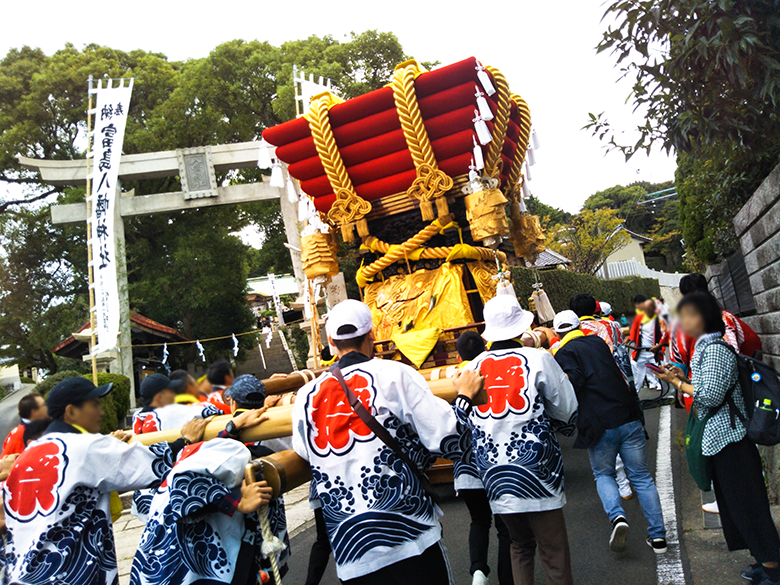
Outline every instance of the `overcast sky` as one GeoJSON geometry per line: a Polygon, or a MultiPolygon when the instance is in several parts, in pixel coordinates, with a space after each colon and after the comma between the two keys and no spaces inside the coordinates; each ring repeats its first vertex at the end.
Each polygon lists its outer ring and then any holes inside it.
{"type": "Polygon", "coordinates": [[[392,2],[341,1],[319,2],[308,0],[274,2],[262,1],[182,2],[139,0],[132,2],[91,3],[81,8],[63,1],[41,0],[32,3],[6,2],[2,9],[3,31],[0,35],[0,50],[4,56],[10,47],[35,46],[50,54],[69,42],[79,47],[93,42],[124,50],[141,49],[165,53],[172,61],[203,57],[217,44],[236,38],[266,40],[274,44],[309,36],[330,34],[341,41],[351,31],[374,29],[395,32],[407,53],[420,60],[438,60],[445,65],[472,55],[504,71],[512,90],[527,99],[541,145],[532,174],[531,189],[542,201],[576,212],[586,197],[598,190],[640,179],[657,182],[673,179],[675,160],[661,153],[648,157],[638,154],[627,164],[620,153],[606,153],[597,139],[581,128],[588,122],[588,112],[606,112],[612,123],[632,137],[631,130],[641,121],[625,102],[631,84],[617,81],[618,74],[609,55],[596,55],[594,49],[606,24],[600,23],[604,8],[602,0],[560,0],[556,2],[509,0],[458,2],[396,0],[392,2]]]}

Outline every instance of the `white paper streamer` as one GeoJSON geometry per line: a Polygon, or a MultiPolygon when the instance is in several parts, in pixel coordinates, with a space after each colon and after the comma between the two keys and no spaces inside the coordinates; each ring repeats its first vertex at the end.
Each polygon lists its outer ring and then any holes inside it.
{"type": "Polygon", "coordinates": [[[288,176],[287,181],[287,191],[288,199],[290,203],[298,203],[298,195],[297,191],[295,187],[294,180],[288,176]]]}
{"type": "Polygon", "coordinates": [[[473,121],[477,135],[480,144],[485,145],[491,142],[492,136],[489,130],[485,121],[479,114],[478,110],[474,110],[475,117],[473,121]]]}
{"type": "Polygon", "coordinates": [[[304,197],[299,198],[298,205],[298,221],[301,223],[305,222],[309,219],[310,209],[308,203],[308,197],[304,197]]]}
{"type": "Polygon", "coordinates": [[[478,108],[481,116],[486,120],[492,120],[494,116],[490,107],[485,97],[485,95],[475,84],[475,95],[478,108]]]}
{"type": "Polygon", "coordinates": [[[473,145],[473,161],[476,169],[480,170],[484,169],[484,161],[482,149],[480,145],[477,142],[476,138],[472,135],[473,145]]]}
{"type": "Polygon", "coordinates": [[[524,173],[526,181],[530,181],[532,180],[532,176],[530,171],[530,167],[527,161],[526,160],[525,167],[525,173],[524,173]]]}
{"type": "Polygon", "coordinates": [[[264,140],[259,142],[258,156],[258,160],[257,164],[258,168],[265,169],[270,169],[273,163],[269,150],[269,146],[264,140]]]}
{"type": "Polygon", "coordinates": [[[540,144],[536,130],[534,129],[533,131],[532,129],[531,140],[533,148],[537,150],[540,148],[540,144]]]}
{"type": "Polygon", "coordinates": [[[281,162],[278,159],[273,162],[271,169],[271,174],[270,183],[271,187],[284,188],[285,185],[281,162]]]}
{"type": "Polygon", "coordinates": [[[201,361],[204,362],[206,361],[205,355],[205,351],[200,341],[196,339],[196,346],[198,350],[201,361]]]}
{"type": "Polygon", "coordinates": [[[479,80],[488,96],[492,96],[496,91],[493,85],[488,73],[484,67],[479,60],[476,60],[476,65],[477,75],[479,80]]]}
{"type": "Polygon", "coordinates": [[[529,166],[532,166],[536,164],[535,155],[535,151],[533,148],[529,148],[526,153],[526,161],[528,162],[529,166]]]}
{"type": "Polygon", "coordinates": [[[233,353],[234,357],[237,357],[239,352],[239,342],[235,334],[231,334],[232,339],[233,343],[233,353]]]}
{"type": "Polygon", "coordinates": [[[522,188],[523,198],[526,198],[531,196],[530,191],[527,184],[527,181],[524,179],[522,183],[522,188]]]}
{"type": "Polygon", "coordinates": [[[166,364],[167,362],[168,357],[169,353],[167,349],[167,343],[164,343],[163,352],[162,364],[166,364]]]}

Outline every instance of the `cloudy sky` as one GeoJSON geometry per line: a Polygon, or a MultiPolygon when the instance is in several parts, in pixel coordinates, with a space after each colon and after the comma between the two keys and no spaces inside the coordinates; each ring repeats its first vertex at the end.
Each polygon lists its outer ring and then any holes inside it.
{"type": "Polygon", "coordinates": [[[69,42],[79,47],[92,42],[127,50],[138,48],[162,53],[175,60],[204,57],[216,44],[236,38],[266,40],[275,44],[308,36],[330,34],[341,40],[350,32],[375,28],[396,33],[407,52],[420,60],[440,60],[444,65],[472,55],[503,70],[513,91],[527,99],[541,144],[532,174],[531,190],[544,201],[575,212],[587,196],[601,189],[639,179],[658,182],[674,178],[675,160],[659,152],[650,157],[638,155],[627,163],[619,153],[606,153],[599,141],[583,129],[589,114],[605,111],[614,125],[625,132],[627,141],[632,137],[632,129],[641,121],[625,101],[631,84],[617,81],[618,75],[608,54],[597,56],[594,49],[606,25],[600,21],[605,8],[602,0],[561,0],[554,2],[519,0],[470,1],[398,0],[386,3],[349,0],[280,2],[233,0],[218,2],[181,2],[141,0],[119,3],[92,3],[81,8],[59,0],[40,0],[33,3],[5,3],[2,12],[5,25],[0,40],[0,53],[24,45],[38,46],[50,54],[69,42]]]}

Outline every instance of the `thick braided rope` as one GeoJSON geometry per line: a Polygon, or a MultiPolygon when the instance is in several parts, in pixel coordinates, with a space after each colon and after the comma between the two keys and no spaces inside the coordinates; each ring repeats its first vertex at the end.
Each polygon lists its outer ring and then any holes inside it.
{"type": "Polygon", "coordinates": [[[419,72],[419,67],[416,62],[409,62],[398,66],[395,70],[393,80],[393,90],[395,105],[406,142],[416,168],[427,165],[434,169],[438,168],[437,163],[423,120],[416,97],[414,82],[416,76],[419,72]]]}
{"type": "Polygon", "coordinates": [[[325,95],[319,98],[312,104],[308,119],[311,135],[324,170],[334,193],[341,189],[355,191],[338,149],[330,124],[328,112],[331,102],[329,96],[325,95]]]}
{"type": "Polygon", "coordinates": [[[493,126],[493,140],[489,143],[485,159],[485,167],[487,172],[492,175],[498,166],[506,137],[511,109],[511,100],[509,86],[504,75],[497,68],[490,66],[485,67],[490,73],[497,91],[497,109],[493,126]]]}
{"type": "Polygon", "coordinates": [[[516,105],[518,112],[520,118],[518,124],[520,131],[516,149],[514,153],[513,160],[507,179],[506,192],[511,193],[514,188],[518,185],[522,172],[522,165],[525,158],[530,140],[531,132],[531,119],[530,110],[525,100],[520,96],[516,94],[512,94],[511,99],[516,105]]]}
{"type": "Polygon", "coordinates": [[[449,215],[434,222],[424,228],[411,238],[402,244],[390,250],[381,258],[362,269],[362,273],[365,278],[369,279],[394,263],[403,259],[427,241],[442,231],[442,226],[452,222],[453,216],[449,215]]]}
{"type": "MultiPolygon", "coordinates": [[[[279,539],[272,532],[270,526],[268,515],[268,506],[263,506],[258,512],[258,516],[263,537],[264,542],[269,543],[279,539]]],[[[280,572],[278,564],[278,560],[275,552],[271,552],[267,557],[270,562],[275,585],[282,585],[280,572]]]]}
{"type": "Polygon", "coordinates": [[[371,211],[371,204],[360,197],[356,192],[347,171],[335,140],[329,118],[328,110],[332,104],[332,97],[326,94],[320,97],[312,104],[308,119],[312,138],[323,168],[335,195],[341,201],[341,205],[334,205],[328,213],[328,219],[335,222],[351,223],[362,218],[371,211]]]}
{"type": "MultiPolygon", "coordinates": [[[[434,247],[432,248],[423,248],[418,259],[440,259],[447,258],[455,247],[434,247]]],[[[372,236],[364,240],[373,250],[385,254],[391,250],[392,246],[372,236]]],[[[481,247],[473,247],[479,254],[481,260],[494,260],[495,256],[495,252],[493,249],[481,247]]],[[[506,256],[504,252],[498,251],[499,258],[502,262],[506,262],[506,256]]]]}

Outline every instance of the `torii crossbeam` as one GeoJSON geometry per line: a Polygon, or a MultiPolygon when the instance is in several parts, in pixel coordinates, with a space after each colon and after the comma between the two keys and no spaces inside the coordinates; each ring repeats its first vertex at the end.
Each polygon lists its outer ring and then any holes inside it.
{"type": "MultiPolygon", "coordinates": [[[[218,186],[215,172],[257,167],[260,144],[254,141],[121,156],[119,171],[119,182],[179,176],[183,191],[136,196],[133,190],[118,194],[117,214],[115,222],[118,285],[122,318],[120,325],[119,346],[130,346],[131,342],[124,235],[124,218],[220,205],[234,205],[278,198],[280,202],[288,242],[294,249],[300,249],[300,239],[296,205],[288,200],[284,190],[264,182],[218,186]]],[[[39,173],[43,182],[56,186],[74,186],[86,184],[87,166],[84,160],[47,160],[18,156],[19,163],[28,169],[39,173]]],[[[60,225],[86,222],[86,202],[52,206],[51,211],[53,224],[60,225]]],[[[112,353],[103,360],[108,361],[110,371],[126,375],[131,381],[131,400],[134,406],[135,400],[132,352],[112,353]]],[[[298,254],[291,251],[292,263],[300,291],[306,281],[298,254]]]]}

